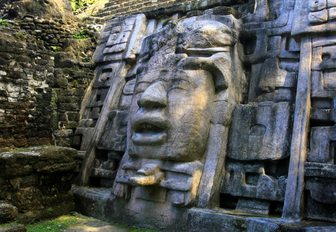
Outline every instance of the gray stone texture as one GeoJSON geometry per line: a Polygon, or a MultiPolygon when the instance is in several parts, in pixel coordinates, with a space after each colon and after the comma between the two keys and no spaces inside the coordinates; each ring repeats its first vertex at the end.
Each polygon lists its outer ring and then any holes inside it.
{"type": "MultiPolygon", "coordinates": [[[[80,105],[86,89],[93,74],[93,68],[89,58],[93,52],[94,42],[89,42],[87,47],[81,51],[81,57],[75,57],[73,50],[78,46],[73,38],[76,30],[87,30],[83,27],[71,27],[62,19],[49,19],[42,17],[36,17],[32,15],[22,15],[22,18],[9,22],[9,26],[0,26],[0,125],[1,129],[0,140],[0,147],[23,146],[32,146],[55,143],[62,146],[70,146],[72,142],[73,131],[78,125],[80,105]]],[[[22,4],[17,1],[13,3],[13,9],[18,4],[22,4]]]]}
{"type": "Polygon", "coordinates": [[[16,219],[23,222],[29,222],[33,220],[57,216],[69,212],[74,209],[73,197],[69,192],[73,181],[75,177],[75,171],[78,164],[75,158],[76,150],[69,148],[48,146],[36,147],[5,152],[0,152],[0,167],[2,171],[0,174],[0,218],[1,223],[16,219]]]}
{"type": "Polygon", "coordinates": [[[2,201],[1,203],[0,201],[0,223],[5,223],[13,221],[17,218],[18,215],[18,211],[16,207],[12,205],[2,201]]]}
{"type": "Polygon", "coordinates": [[[290,104],[286,103],[280,103],[264,102],[257,105],[240,105],[235,108],[231,129],[228,157],[235,160],[245,161],[250,160],[279,160],[288,156],[288,141],[290,126],[290,104]]]}
{"type": "MultiPolygon", "coordinates": [[[[302,0],[247,0],[243,1],[206,1],[182,2],[166,8],[153,10],[140,14],[114,18],[108,21],[101,35],[94,59],[97,65],[96,74],[82,105],[82,116],[76,134],[82,136],[81,149],[85,156],[80,175],[80,184],[90,188],[79,187],[74,191],[79,206],[87,213],[99,217],[137,225],[177,231],[332,231],[336,218],[334,214],[335,200],[335,86],[334,76],[335,68],[335,1],[327,0],[306,1],[302,0]]],[[[107,15],[117,3],[110,3],[102,14],[107,15]]]]}

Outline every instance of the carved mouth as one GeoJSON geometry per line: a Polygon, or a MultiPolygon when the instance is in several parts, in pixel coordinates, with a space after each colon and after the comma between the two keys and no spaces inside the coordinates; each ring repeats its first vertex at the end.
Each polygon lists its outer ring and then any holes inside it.
{"type": "Polygon", "coordinates": [[[144,119],[139,119],[134,122],[132,130],[133,130],[132,136],[132,140],[134,144],[139,145],[155,145],[164,143],[167,137],[167,123],[164,121],[159,119],[151,118],[148,118],[144,119]]]}

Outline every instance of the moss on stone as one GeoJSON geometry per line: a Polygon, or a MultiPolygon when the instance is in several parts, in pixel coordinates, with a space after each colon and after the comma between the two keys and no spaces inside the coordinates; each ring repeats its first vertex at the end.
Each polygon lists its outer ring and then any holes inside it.
{"type": "Polygon", "coordinates": [[[50,220],[44,221],[32,224],[27,226],[27,232],[43,232],[47,231],[52,232],[61,232],[72,225],[74,225],[81,222],[83,219],[79,217],[72,215],[65,215],[52,220],[50,220]]]}
{"type": "Polygon", "coordinates": [[[87,217],[76,213],[69,215],[64,215],[55,219],[40,222],[32,224],[27,226],[27,232],[46,232],[44,231],[53,232],[79,231],[99,231],[99,227],[104,228],[104,232],[108,227],[112,231],[118,231],[141,232],[155,232],[155,230],[140,228],[130,227],[126,225],[120,224],[113,224],[115,223],[110,224],[90,217],[87,217]]]}

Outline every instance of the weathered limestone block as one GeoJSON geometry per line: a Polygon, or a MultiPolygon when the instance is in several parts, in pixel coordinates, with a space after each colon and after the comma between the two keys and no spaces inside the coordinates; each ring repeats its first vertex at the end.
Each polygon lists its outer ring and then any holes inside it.
{"type": "Polygon", "coordinates": [[[336,7],[335,7],[328,9],[329,20],[335,20],[336,18],[336,7]]]}
{"type": "Polygon", "coordinates": [[[261,164],[249,164],[230,162],[226,167],[226,173],[224,181],[222,187],[222,192],[230,195],[250,198],[254,198],[268,200],[279,201],[283,201],[285,192],[286,184],[286,176],[273,177],[265,173],[265,167],[261,164]]]}
{"type": "Polygon", "coordinates": [[[266,215],[269,214],[270,204],[270,203],[266,201],[262,201],[253,199],[239,199],[237,204],[236,209],[238,211],[246,212],[258,214],[262,214],[266,215]]]}
{"type": "Polygon", "coordinates": [[[334,31],[336,27],[335,20],[328,14],[333,7],[335,7],[335,0],[311,0],[308,2],[305,0],[297,0],[295,4],[296,4],[295,17],[293,20],[293,26],[292,33],[296,35],[304,33],[321,33],[330,32],[334,31]]]}
{"type": "Polygon", "coordinates": [[[229,150],[228,157],[237,160],[277,160],[282,159],[288,156],[288,140],[290,125],[290,103],[278,103],[266,102],[255,105],[241,105],[237,106],[234,112],[233,120],[231,130],[231,135],[229,145],[229,150]]]}
{"type": "Polygon", "coordinates": [[[269,91],[276,89],[274,88],[284,87],[282,88],[289,87],[293,87],[293,86],[288,79],[289,79],[287,76],[287,72],[279,68],[279,63],[278,59],[274,58],[270,59],[268,59],[263,63],[260,75],[261,75],[261,79],[259,83],[259,88],[266,92],[271,92],[269,91]]]}
{"type": "MultiPolygon", "coordinates": [[[[42,147],[34,147],[0,153],[0,167],[3,170],[0,175],[0,199],[10,203],[19,210],[18,220],[23,221],[29,221],[47,217],[56,216],[68,212],[73,209],[74,204],[72,196],[69,192],[72,183],[75,176],[74,172],[77,165],[75,158],[77,151],[73,149],[53,146],[46,146],[42,147]]],[[[10,212],[11,208],[2,209],[1,206],[7,206],[0,203],[0,212],[10,212]]]]}
{"type": "Polygon", "coordinates": [[[128,81],[127,81],[123,89],[123,92],[120,99],[120,108],[124,109],[128,109],[131,103],[133,94],[134,92],[134,88],[136,83],[136,79],[132,79],[128,81]]]}
{"type": "Polygon", "coordinates": [[[318,38],[314,39],[312,70],[312,111],[311,118],[315,120],[327,122],[331,122],[335,120],[335,113],[334,115],[335,107],[335,86],[336,86],[334,78],[333,78],[335,74],[334,69],[336,66],[334,60],[335,55],[333,51],[335,47],[334,44],[334,36],[329,36],[324,39],[318,38]]]}
{"type": "Polygon", "coordinates": [[[336,1],[334,0],[327,0],[327,6],[328,8],[335,7],[336,7],[336,1]]]}
{"type": "MultiPolygon", "coordinates": [[[[313,63],[312,84],[312,91],[313,97],[327,97],[332,98],[335,94],[335,88],[336,84],[333,77],[335,74],[334,70],[336,66],[335,60],[334,59],[335,55],[334,51],[335,47],[334,42],[328,44],[326,41],[321,40],[317,40],[315,44],[316,48],[315,47],[313,51],[314,57],[313,63]]],[[[333,41],[333,36],[329,38],[333,41]]]]}
{"type": "Polygon", "coordinates": [[[306,189],[308,190],[306,214],[308,218],[336,222],[336,215],[335,211],[336,201],[335,195],[336,189],[336,180],[334,175],[333,179],[322,177],[309,177],[306,183],[306,189]]]}
{"type": "Polygon", "coordinates": [[[327,6],[327,0],[309,0],[309,7],[310,11],[318,11],[326,8],[327,6]]]}
{"type": "Polygon", "coordinates": [[[310,162],[322,163],[331,164],[335,164],[335,160],[336,132],[336,128],[334,127],[313,127],[311,131],[310,146],[310,151],[308,155],[307,161],[310,162]]]}
{"type": "Polygon", "coordinates": [[[103,134],[97,146],[100,149],[110,150],[117,151],[124,151],[126,147],[126,131],[127,127],[128,117],[127,111],[125,111],[115,110],[111,112],[109,116],[109,120],[107,124],[103,134]]]}
{"type": "Polygon", "coordinates": [[[14,206],[5,202],[0,201],[0,224],[3,223],[5,223],[13,221],[17,218],[18,212],[17,208],[14,206]]]}
{"type": "Polygon", "coordinates": [[[195,200],[197,189],[200,179],[200,174],[202,169],[202,165],[199,161],[180,164],[176,164],[172,162],[166,162],[160,167],[160,171],[154,171],[154,169],[159,167],[157,161],[153,163],[149,163],[142,167],[140,162],[124,164],[122,168],[126,171],[125,175],[117,177],[117,182],[128,184],[134,186],[154,186],[154,187],[149,189],[142,187],[137,189],[134,194],[136,198],[145,199],[143,200],[163,202],[168,201],[177,206],[187,206],[193,204],[195,200]],[[153,192],[153,189],[160,190],[161,193],[152,199],[149,193],[153,192]],[[169,198],[166,198],[167,194],[169,198]],[[160,187],[153,188],[156,186],[160,187]]]}
{"type": "Polygon", "coordinates": [[[331,212],[336,203],[335,193],[336,191],[336,176],[335,153],[335,141],[336,139],[335,134],[336,132],[334,127],[312,127],[310,143],[311,148],[307,159],[308,161],[305,166],[305,175],[307,179],[306,184],[306,189],[309,191],[307,203],[307,216],[310,218],[332,221],[336,221],[336,215],[331,212]]]}
{"type": "Polygon", "coordinates": [[[313,179],[309,179],[306,183],[306,189],[310,190],[310,195],[312,199],[320,203],[325,204],[336,204],[336,198],[335,194],[336,190],[336,180],[331,180],[320,178],[317,178],[313,179]]]}
{"type": "Polygon", "coordinates": [[[307,159],[309,162],[324,163],[335,164],[335,157],[334,150],[335,152],[336,134],[336,128],[334,127],[313,127],[311,132],[310,145],[310,151],[307,159]]]}

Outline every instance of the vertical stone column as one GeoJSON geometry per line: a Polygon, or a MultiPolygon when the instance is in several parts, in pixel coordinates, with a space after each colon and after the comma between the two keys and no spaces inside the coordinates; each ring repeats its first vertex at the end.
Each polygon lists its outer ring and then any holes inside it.
{"type": "Polygon", "coordinates": [[[283,217],[289,219],[299,219],[302,217],[303,201],[304,177],[304,164],[307,154],[307,149],[309,125],[310,109],[311,102],[310,98],[311,94],[311,69],[312,51],[311,38],[303,38],[301,42],[301,56],[299,74],[298,79],[295,109],[294,116],[294,122],[290,154],[290,162],[284,206],[283,217]]]}

